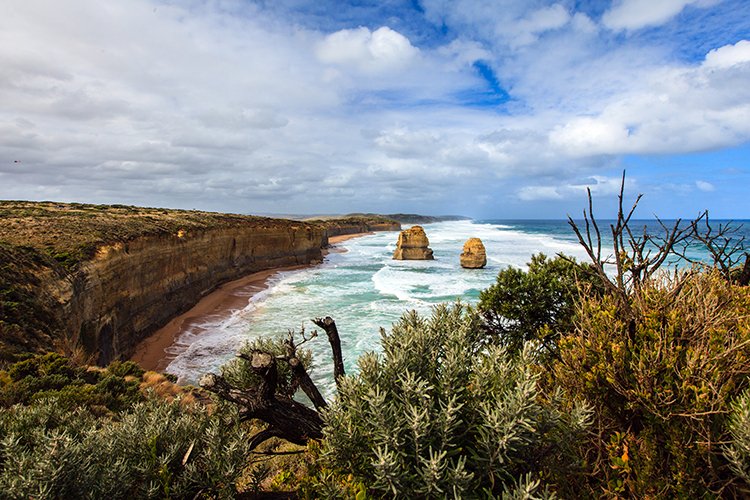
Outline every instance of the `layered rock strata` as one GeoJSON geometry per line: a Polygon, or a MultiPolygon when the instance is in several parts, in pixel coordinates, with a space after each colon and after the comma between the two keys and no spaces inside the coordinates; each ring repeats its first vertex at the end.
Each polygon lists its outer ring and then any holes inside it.
{"type": "Polygon", "coordinates": [[[379,217],[341,217],[343,218],[323,219],[317,219],[305,220],[307,222],[319,225],[325,228],[327,238],[336,236],[383,231],[401,231],[401,224],[395,220],[379,217]]]}
{"type": "Polygon", "coordinates": [[[72,342],[83,345],[87,351],[96,353],[99,364],[130,355],[137,344],[175,316],[189,309],[203,296],[223,283],[257,271],[285,266],[309,264],[321,260],[324,235],[320,229],[298,224],[286,227],[264,227],[211,230],[143,238],[125,244],[121,243],[101,247],[93,260],[84,263],[70,285],[61,287],[62,317],[66,319],[66,330],[73,334],[72,342]]]}
{"type": "Polygon", "coordinates": [[[393,255],[393,259],[398,260],[434,260],[433,252],[429,247],[429,241],[424,230],[421,226],[414,226],[406,230],[401,231],[398,238],[397,247],[393,255]]]}
{"type": "Polygon", "coordinates": [[[463,250],[460,256],[460,263],[463,268],[472,269],[476,269],[485,268],[487,261],[486,254],[486,250],[480,238],[469,238],[463,246],[463,250]]]}

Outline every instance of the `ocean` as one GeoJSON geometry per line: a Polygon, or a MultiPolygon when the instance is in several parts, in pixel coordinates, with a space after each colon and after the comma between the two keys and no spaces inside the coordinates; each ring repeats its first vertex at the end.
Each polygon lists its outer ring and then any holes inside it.
{"type": "MultiPolygon", "coordinates": [[[[450,221],[423,225],[435,255],[435,261],[393,261],[392,256],[398,236],[398,232],[383,232],[352,239],[337,245],[339,251],[331,252],[322,264],[301,270],[278,273],[270,279],[268,288],[254,295],[246,308],[221,315],[207,316],[196,326],[201,333],[185,332],[172,349],[176,357],[165,371],[177,375],[181,383],[196,383],[202,374],[219,370],[244,342],[260,336],[282,336],[290,330],[315,330],[310,318],[332,316],[340,332],[347,373],[356,370],[357,358],[366,351],[379,351],[380,328],[388,329],[408,309],[427,315],[436,303],[458,301],[476,305],[481,291],[493,284],[499,271],[512,266],[524,269],[531,256],[540,252],[552,256],[561,252],[586,262],[586,254],[566,221],[450,221]],[[468,270],[460,267],[459,258],[464,242],[470,237],[480,237],[487,251],[488,263],[484,269],[468,270]]],[[[306,344],[313,352],[315,365],[310,375],[323,393],[330,396],[334,391],[330,350],[325,335],[306,344]]],[[[631,225],[642,228],[645,224],[653,234],[659,227],[655,221],[639,221],[631,225]]],[[[691,257],[706,259],[708,254],[698,246],[689,250],[691,257]]],[[[746,221],[737,236],[750,240],[750,225],[746,221]]],[[[612,247],[610,238],[604,241],[604,251],[612,247]]],[[[603,237],[609,231],[606,220],[602,225],[603,237]]]]}

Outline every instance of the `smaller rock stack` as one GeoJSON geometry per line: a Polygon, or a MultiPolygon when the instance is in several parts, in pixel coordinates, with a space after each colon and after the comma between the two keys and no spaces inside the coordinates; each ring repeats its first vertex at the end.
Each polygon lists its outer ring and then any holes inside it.
{"type": "Polygon", "coordinates": [[[393,256],[394,260],[434,260],[433,252],[429,247],[429,241],[424,230],[421,226],[416,225],[406,230],[401,231],[399,235],[397,246],[393,256]]]}
{"type": "Polygon", "coordinates": [[[469,238],[463,246],[463,251],[460,256],[460,263],[463,268],[472,269],[477,269],[484,268],[487,261],[485,248],[482,242],[479,238],[469,238]]]}

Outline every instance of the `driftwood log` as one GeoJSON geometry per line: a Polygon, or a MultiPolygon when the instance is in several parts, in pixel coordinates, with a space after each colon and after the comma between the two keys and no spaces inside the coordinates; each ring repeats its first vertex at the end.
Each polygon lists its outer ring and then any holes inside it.
{"type": "MultiPolygon", "coordinates": [[[[248,389],[242,389],[232,386],[222,375],[206,374],[201,378],[200,385],[205,389],[238,406],[241,420],[259,419],[269,426],[264,430],[254,435],[249,444],[249,448],[253,449],[269,438],[278,437],[300,445],[305,445],[309,440],[322,438],[323,421],[318,412],[327,406],[325,399],[310,377],[298,356],[297,349],[303,343],[315,337],[315,332],[310,339],[303,337],[303,342],[295,343],[294,336],[291,332],[289,338],[284,341],[286,353],[280,356],[275,356],[268,352],[257,350],[237,354],[261,380],[257,385],[248,389]],[[279,393],[277,389],[279,363],[287,363],[293,376],[292,387],[301,389],[312,402],[314,409],[294,400],[292,395],[279,393]]],[[[334,376],[337,383],[345,373],[340,339],[335,322],[331,317],[313,319],[312,321],[326,332],[333,353],[334,369],[334,376]]]]}

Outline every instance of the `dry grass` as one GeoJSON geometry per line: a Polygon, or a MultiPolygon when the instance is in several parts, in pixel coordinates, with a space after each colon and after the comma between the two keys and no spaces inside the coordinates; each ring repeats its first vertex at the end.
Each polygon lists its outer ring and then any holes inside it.
{"type": "Polygon", "coordinates": [[[180,398],[180,402],[183,407],[188,407],[198,403],[205,404],[212,404],[209,396],[203,394],[197,389],[191,386],[181,386],[171,381],[164,375],[160,373],[152,371],[148,371],[143,374],[139,388],[144,393],[151,392],[160,398],[171,401],[178,397],[180,398]]]}
{"type": "Polygon", "coordinates": [[[194,231],[235,226],[265,228],[284,226],[305,227],[305,223],[301,222],[244,215],[115,205],[96,205],[69,203],[15,201],[0,201],[0,241],[11,245],[32,247],[46,252],[59,261],[69,266],[93,256],[98,246],[115,242],[126,242],[142,236],[165,234],[184,235],[194,231]]]}

